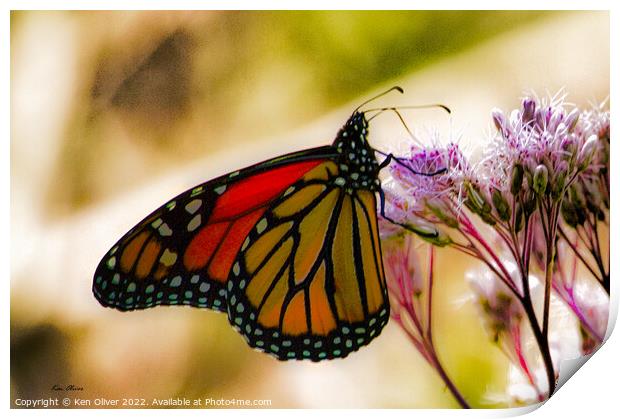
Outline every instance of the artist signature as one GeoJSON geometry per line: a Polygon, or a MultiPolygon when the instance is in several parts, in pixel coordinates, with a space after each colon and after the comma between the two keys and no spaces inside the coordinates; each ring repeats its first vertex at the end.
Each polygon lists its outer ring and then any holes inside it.
{"type": "Polygon", "coordinates": [[[52,385],[51,390],[56,391],[83,391],[84,389],[83,387],[71,384],[65,386],[56,384],[52,385]]]}

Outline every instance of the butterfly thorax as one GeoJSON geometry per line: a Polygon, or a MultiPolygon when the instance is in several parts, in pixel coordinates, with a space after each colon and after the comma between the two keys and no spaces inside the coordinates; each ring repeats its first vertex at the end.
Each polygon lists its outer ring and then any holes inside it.
{"type": "Polygon", "coordinates": [[[338,133],[333,145],[336,149],[339,155],[338,164],[339,164],[340,176],[335,179],[335,183],[339,186],[346,189],[349,194],[355,189],[378,190],[380,183],[378,176],[379,165],[375,157],[374,151],[367,141],[368,129],[368,123],[363,113],[355,112],[338,133]]]}

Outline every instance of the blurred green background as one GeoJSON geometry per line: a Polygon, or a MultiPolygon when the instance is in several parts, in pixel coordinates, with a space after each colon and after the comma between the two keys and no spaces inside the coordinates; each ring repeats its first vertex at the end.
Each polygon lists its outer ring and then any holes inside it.
{"type": "MultiPolygon", "coordinates": [[[[190,308],[161,308],[125,314],[100,307],[90,293],[92,274],[101,256],[127,229],[168,198],[206,179],[285,152],[328,143],[355,106],[381,89],[398,83],[407,89],[404,97],[384,98],[386,104],[444,103],[454,110],[450,119],[436,110],[407,114],[412,126],[440,130],[443,136],[460,137],[473,148],[485,139],[491,106],[513,109],[526,89],[555,92],[564,86],[571,100],[581,106],[604,99],[609,93],[609,15],[605,12],[441,11],[321,12],[12,12],[11,26],[11,399],[54,397],[53,384],[82,386],[81,398],[161,397],[271,399],[274,407],[457,407],[449,393],[396,326],[392,324],[368,347],[342,360],[313,364],[309,362],[282,363],[250,349],[229,326],[225,316],[190,308]]],[[[463,278],[472,263],[448,250],[438,254],[435,326],[439,352],[451,377],[475,407],[507,406],[502,397],[509,383],[509,365],[484,333],[463,278]]],[[[402,126],[385,116],[370,138],[385,149],[402,150],[402,126]]]]}

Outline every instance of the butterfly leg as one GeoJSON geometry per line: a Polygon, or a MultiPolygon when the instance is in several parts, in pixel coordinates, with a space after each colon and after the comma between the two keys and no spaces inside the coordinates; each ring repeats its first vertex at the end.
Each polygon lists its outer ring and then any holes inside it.
{"type": "Polygon", "coordinates": [[[379,188],[380,213],[381,217],[387,221],[393,224],[401,227],[406,229],[410,231],[414,231],[412,229],[405,224],[399,222],[394,220],[390,217],[386,215],[385,210],[385,194],[383,190],[379,188]]]}
{"type": "Polygon", "coordinates": [[[442,168],[433,172],[420,172],[413,169],[399,158],[395,156],[391,153],[385,153],[378,150],[374,150],[386,158],[379,164],[378,169],[379,171],[388,166],[392,161],[392,160],[411,172],[416,175],[427,176],[431,177],[445,172],[447,171],[447,168],[442,168]]]}
{"type": "Polygon", "coordinates": [[[386,200],[384,191],[381,189],[379,189],[380,206],[379,213],[383,219],[410,232],[414,233],[427,239],[434,239],[440,236],[436,230],[431,232],[418,229],[411,225],[399,222],[386,215],[385,210],[385,204],[386,200]]]}
{"type": "Polygon", "coordinates": [[[395,159],[395,156],[391,153],[387,154],[380,152],[378,152],[386,157],[378,166],[378,171],[379,171],[386,167],[391,163],[392,159],[395,159]]]}
{"type": "MultiPolygon", "coordinates": [[[[404,224],[398,222],[386,215],[385,210],[385,204],[386,200],[384,191],[379,187],[380,214],[382,218],[391,223],[411,231],[413,231],[411,228],[404,224]]],[[[387,154],[380,152],[379,153],[385,156],[385,159],[379,164],[378,169],[379,171],[387,166],[394,160],[402,164],[392,153],[387,154]]]]}

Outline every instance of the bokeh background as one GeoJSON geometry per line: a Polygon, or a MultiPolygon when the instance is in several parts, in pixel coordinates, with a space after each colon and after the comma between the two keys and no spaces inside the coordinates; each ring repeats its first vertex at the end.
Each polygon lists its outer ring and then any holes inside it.
{"type": "MultiPolygon", "coordinates": [[[[405,113],[408,123],[419,130],[438,131],[445,139],[458,137],[474,151],[488,138],[490,108],[513,109],[523,94],[532,89],[542,95],[565,88],[569,100],[580,106],[602,101],[609,93],[609,14],[605,12],[442,11],[380,12],[12,12],[11,26],[11,399],[56,397],[52,385],[83,387],[82,398],[169,397],[251,399],[270,399],[272,407],[457,407],[446,388],[393,323],[369,346],[343,360],[319,363],[278,361],[249,349],[221,314],[183,307],[164,307],[126,314],[100,307],[90,292],[92,275],[101,257],[126,230],[170,197],[205,180],[281,153],[329,143],[352,109],[376,92],[399,83],[406,91],[383,98],[379,104],[417,104],[442,102],[454,111],[450,117],[436,109],[405,113]]],[[[439,251],[434,307],[436,346],[448,372],[470,402],[476,407],[502,407],[511,378],[509,365],[497,347],[487,339],[463,276],[474,264],[451,251],[439,251]]],[[[387,115],[376,119],[370,141],[383,150],[401,151],[406,134],[396,119],[387,115]]]]}

